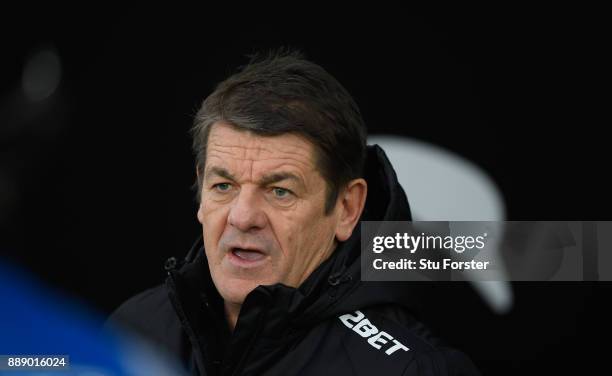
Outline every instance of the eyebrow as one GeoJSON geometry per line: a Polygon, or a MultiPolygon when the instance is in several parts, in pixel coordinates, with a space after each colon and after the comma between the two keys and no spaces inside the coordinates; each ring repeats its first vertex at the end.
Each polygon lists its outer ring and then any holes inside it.
{"type": "Polygon", "coordinates": [[[229,173],[226,169],[219,167],[212,167],[207,171],[205,175],[204,180],[209,180],[213,175],[219,176],[223,178],[235,181],[236,180],[233,175],[229,173]]]}
{"type": "MultiPolygon", "coordinates": [[[[277,183],[284,180],[292,180],[301,185],[305,185],[303,181],[299,176],[290,172],[279,172],[263,176],[259,183],[260,185],[265,186],[272,184],[277,183]]],[[[236,181],[236,179],[229,171],[224,168],[215,166],[210,168],[205,175],[205,180],[209,179],[215,175],[229,180],[236,181]]]]}

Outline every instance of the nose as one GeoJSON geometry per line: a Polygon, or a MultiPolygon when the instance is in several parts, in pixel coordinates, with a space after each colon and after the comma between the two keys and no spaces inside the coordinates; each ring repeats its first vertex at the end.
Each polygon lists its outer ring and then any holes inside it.
{"type": "Polygon", "coordinates": [[[261,206],[262,204],[260,199],[257,194],[255,189],[248,189],[247,187],[243,187],[238,194],[229,210],[228,219],[228,223],[241,231],[246,232],[264,228],[266,224],[266,216],[261,206]]]}

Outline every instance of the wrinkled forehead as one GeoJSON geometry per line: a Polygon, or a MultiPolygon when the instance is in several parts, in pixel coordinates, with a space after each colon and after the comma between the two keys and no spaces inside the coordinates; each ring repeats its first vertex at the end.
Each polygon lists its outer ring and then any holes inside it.
{"type": "Polygon", "coordinates": [[[238,164],[251,163],[270,168],[277,165],[300,170],[304,173],[308,173],[316,169],[316,157],[314,145],[304,137],[290,133],[271,136],[259,135],[247,130],[242,130],[226,123],[215,123],[211,128],[208,139],[206,151],[206,163],[205,170],[212,166],[224,165],[230,168],[238,164]]]}

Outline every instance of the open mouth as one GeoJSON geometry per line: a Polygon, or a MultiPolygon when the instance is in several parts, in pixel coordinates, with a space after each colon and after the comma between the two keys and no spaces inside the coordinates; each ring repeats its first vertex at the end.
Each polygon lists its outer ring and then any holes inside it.
{"type": "Polygon", "coordinates": [[[265,254],[257,250],[244,249],[240,248],[233,248],[231,251],[232,255],[233,255],[242,261],[249,262],[254,262],[263,260],[266,256],[265,254]]]}

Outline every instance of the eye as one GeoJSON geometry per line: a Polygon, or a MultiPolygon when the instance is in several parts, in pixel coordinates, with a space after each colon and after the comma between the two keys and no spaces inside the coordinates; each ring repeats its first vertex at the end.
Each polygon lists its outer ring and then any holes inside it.
{"type": "Polygon", "coordinates": [[[231,186],[231,184],[229,183],[220,183],[213,185],[213,189],[214,189],[219,192],[224,193],[222,192],[227,192],[230,190],[231,186]]]}
{"type": "Polygon", "coordinates": [[[288,190],[283,188],[277,187],[275,188],[273,188],[274,195],[278,198],[283,198],[289,196],[291,193],[292,192],[288,190]]]}

